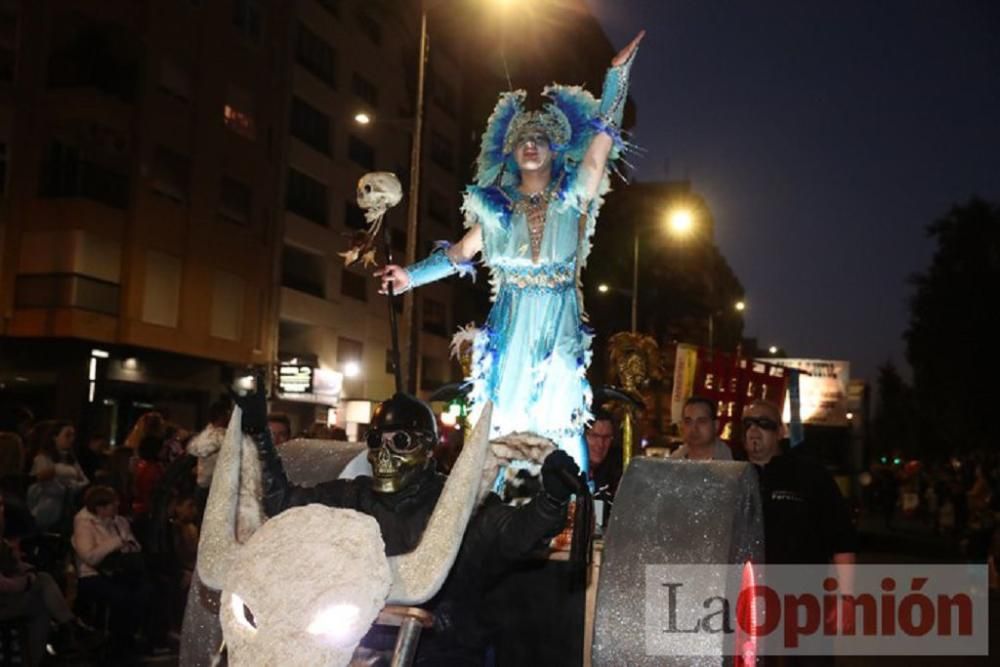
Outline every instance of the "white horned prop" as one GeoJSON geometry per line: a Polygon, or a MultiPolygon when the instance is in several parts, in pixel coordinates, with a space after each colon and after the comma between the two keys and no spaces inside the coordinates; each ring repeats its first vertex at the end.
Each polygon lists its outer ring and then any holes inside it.
{"type": "Polygon", "coordinates": [[[386,211],[400,203],[403,195],[401,185],[396,175],[390,172],[372,172],[364,175],[359,181],[357,188],[357,203],[364,213],[369,228],[353,237],[349,250],[338,254],[345,259],[345,265],[350,266],[360,259],[365,267],[375,265],[376,244],[386,211]]]}
{"type": "Polygon", "coordinates": [[[314,504],[287,510],[268,520],[242,544],[236,539],[240,478],[242,412],[235,408],[216,467],[203,522],[198,573],[207,585],[221,590],[220,619],[231,665],[347,666],[355,648],[386,604],[420,605],[437,593],[450,571],[477,500],[481,471],[486,460],[492,405],[487,405],[445,484],[419,545],[410,553],[387,558],[377,522],[369,516],[353,511],[314,504]]]}

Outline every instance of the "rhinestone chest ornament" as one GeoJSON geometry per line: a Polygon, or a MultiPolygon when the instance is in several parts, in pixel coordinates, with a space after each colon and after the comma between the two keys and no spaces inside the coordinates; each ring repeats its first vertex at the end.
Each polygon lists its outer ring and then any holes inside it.
{"type": "Polygon", "coordinates": [[[532,261],[537,264],[539,259],[546,223],[548,206],[552,195],[552,190],[548,189],[541,192],[524,195],[515,203],[514,212],[524,214],[529,237],[532,261]]]}

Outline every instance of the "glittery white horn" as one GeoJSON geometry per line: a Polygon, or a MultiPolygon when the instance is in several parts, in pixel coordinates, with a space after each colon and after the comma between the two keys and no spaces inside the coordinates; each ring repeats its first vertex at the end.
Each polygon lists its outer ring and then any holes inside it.
{"type": "Polygon", "coordinates": [[[236,538],[236,530],[240,484],[242,444],[242,410],[238,407],[234,407],[223,443],[220,449],[205,510],[199,546],[198,571],[201,579],[208,587],[223,590],[224,575],[230,568],[230,564],[238,559],[241,545],[236,538]]]}
{"type": "Polygon", "coordinates": [[[424,603],[437,593],[451,569],[471,514],[475,508],[481,472],[488,452],[492,403],[488,403],[484,408],[470,438],[466,443],[447,480],[419,544],[415,551],[388,559],[393,573],[393,583],[388,598],[388,604],[415,605],[424,603]]]}

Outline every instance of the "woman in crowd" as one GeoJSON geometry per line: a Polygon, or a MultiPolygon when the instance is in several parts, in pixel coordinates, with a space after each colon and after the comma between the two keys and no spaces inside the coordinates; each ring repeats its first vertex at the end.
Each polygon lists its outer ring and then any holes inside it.
{"type": "Polygon", "coordinates": [[[76,432],[72,423],[65,420],[47,420],[38,424],[32,431],[31,465],[30,476],[37,476],[39,472],[50,466],[54,468],[55,479],[74,494],[90,484],[78,461],[74,451],[76,432]]]}
{"type": "MultiPolygon", "coordinates": [[[[58,648],[68,650],[75,641],[76,620],[54,579],[48,573],[36,571],[21,559],[18,548],[9,544],[6,539],[0,537],[0,619],[27,618],[32,664],[37,665],[45,654],[45,646],[54,628],[58,639],[55,643],[58,648]]],[[[4,534],[4,496],[0,495],[0,536],[4,534]]]]}
{"type": "Polygon", "coordinates": [[[72,540],[79,577],[78,588],[81,599],[107,602],[111,610],[110,629],[113,650],[129,652],[134,648],[134,635],[141,622],[149,595],[149,589],[140,552],[141,548],[126,519],[118,514],[119,499],[112,487],[94,486],[84,495],[84,508],[75,516],[72,540]]]}

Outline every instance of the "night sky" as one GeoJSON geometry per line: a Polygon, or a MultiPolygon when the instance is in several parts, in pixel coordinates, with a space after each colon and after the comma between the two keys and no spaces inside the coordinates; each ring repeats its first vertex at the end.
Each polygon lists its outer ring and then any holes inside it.
{"type": "Polygon", "coordinates": [[[909,275],[928,266],[932,250],[923,228],[955,204],[976,195],[1000,200],[1000,2],[899,0],[866,2],[670,0],[586,0],[616,45],[623,45],[642,27],[648,31],[632,73],[632,94],[639,108],[635,140],[647,150],[636,175],[639,181],[689,178],[714,212],[717,243],[746,287],[748,307],[745,335],[758,337],[761,345],[779,344],[792,356],[848,359],[854,376],[874,381],[877,367],[890,358],[908,374],[902,337],[908,322],[909,275]]]}

